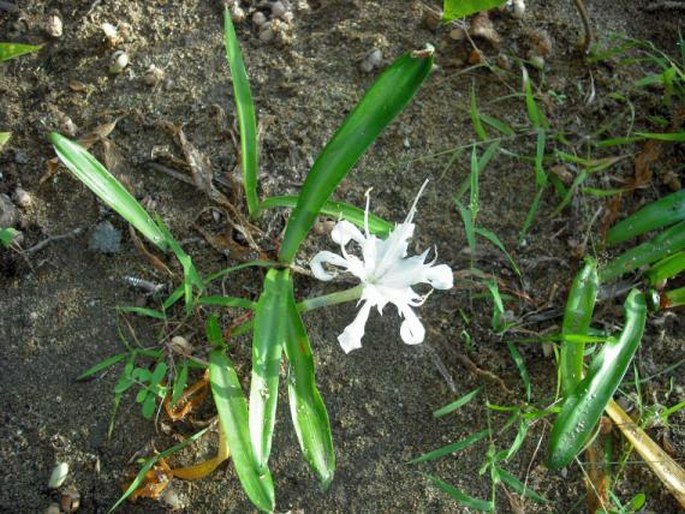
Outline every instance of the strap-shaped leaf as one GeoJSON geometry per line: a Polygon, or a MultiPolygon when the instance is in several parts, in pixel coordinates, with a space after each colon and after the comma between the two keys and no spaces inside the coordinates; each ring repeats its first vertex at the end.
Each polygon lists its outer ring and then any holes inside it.
{"type": "Polygon", "coordinates": [[[685,188],[679,191],[666,196],[645,206],[630,216],[624,219],[615,225],[608,231],[606,240],[608,245],[614,245],[633,238],[645,233],[680,221],[685,220],[685,188]]]}
{"type": "Polygon", "coordinates": [[[605,282],[613,280],[635,269],[647,264],[651,264],[685,249],[685,220],[670,227],[649,240],[628,250],[605,265],[600,271],[600,278],[601,282],[605,282]]]}
{"type": "Polygon", "coordinates": [[[287,301],[292,289],[291,279],[289,270],[270,269],[266,275],[263,292],[258,301],[255,314],[252,347],[252,373],[249,403],[249,423],[252,443],[257,463],[262,466],[266,465],[270,454],[278,396],[279,375],[283,345],[285,337],[285,324],[287,313],[287,301]]]}
{"type": "Polygon", "coordinates": [[[592,259],[588,259],[582,270],[576,275],[567,299],[562,326],[562,339],[560,357],[560,368],[562,391],[564,398],[568,396],[581,380],[583,375],[583,360],[585,344],[581,342],[564,341],[563,336],[569,334],[584,335],[588,333],[590,326],[599,287],[599,280],[597,272],[596,262],[592,259]]]}
{"type": "Polygon", "coordinates": [[[98,198],[128,221],[150,241],[162,249],[167,248],[167,241],[161,230],[146,211],[115,177],[111,175],[99,161],[79,144],[73,142],[53,131],[49,136],[58,156],[76,178],[82,182],[98,196],[98,198]]]}
{"type": "Polygon", "coordinates": [[[285,352],[289,363],[288,392],[292,421],[305,459],[316,475],[325,490],[333,479],[335,467],[335,457],[329,420],[327,412],[321,396],[316,386],[314,364],[310,343],[290,288],[287,309],[285,352]]]}
{"type": "Polygon", "coordinates": [[[618,340],[606,342],[591,363],[586,376],[577,386],[563,404],[562,409],[554,424],[550,437],[550,451],[548,466],[553,469],[564,467],[582,450],[607,404],[620,384],[628,368],[643,335],[647,311],[644,295],[637,290],[632,290],[628,296],[624,305],[626,319],[624,328],[618,340]]]}
{"type": "Polygon", "coordinates": [[[240,133],[242,168],[243,181],[249,214],[254,217],[258,215],[259,211],[257,192],[258,158],[256,118],[254,104],[247,74],[229,9],[226,6],[224,14],[224,38],[227,58],[231,74],[238,117],[240,133]]]}
{"type": "Polygon", "coordinates": [[[250,441],[247,404],[232,362],[223,349],[216,349],[209,352],[210,385],[219,416],[221,430],[223,430],[233,457],[233,461],[242,487],[254,505],[264,512],[272,512],[275,507],[275,495],[272,477],[267,467],[259,466],[256,462],[250,441]]]}
{"type": "Polygon", "coordinates": [[[431,70],[433,61],[433,50],[420,51],[408,53],[400,57],[376,80],[319,155],[308,175],[302,188],[298,202],[288,222],[279,256],[281,262],[291,263],[300,245],[313,225],[323,205],[337,186],[380,133],[404,108],[416,92],[431,70]]]}

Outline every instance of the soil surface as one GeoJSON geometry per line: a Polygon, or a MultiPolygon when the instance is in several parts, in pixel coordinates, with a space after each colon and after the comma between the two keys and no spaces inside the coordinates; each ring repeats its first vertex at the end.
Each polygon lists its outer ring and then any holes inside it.
{"type": "MultiPolygon", "coordinates": [[[[493,494],[489,474],[479,474],[488,452],[488,441],[428,464],[408,464],[411,459],[492,425],[497,450],[511,446],[516,431],[501,429],[506,417],[485,408],[485,404],[522,405],[525,400],[521,378],[505,343],[557,332],[568,288],[584,254],[607,258],[599,236],[608,209],[606,200],[579,191],[565,209],[557,210],[561,199],[550,186],[527,236],[518,237],[536,191],[533,166],[536,139],[527,116],[520,78],[523,59],[550,126],[545,165],[571,181],[580,171],[555,157],[555,149],[589,158],[620,156],[618,163],[590,177],[585,185],[605,189],[618,188],[633,176],[640,145],[599,150],[586,143],[638,130],[657,131],[656,119],[670,120],[675,108],[663,106],[663,90],[632,88],[631,83],[657,70],[639,62],[628,65],[615,58],[588,63],[578,48],[583,28],[572,1],[530,2],[522,19],[501,11],[489,16],[497,35],[474,37],[480,56],[450,27],[431,28],[425,21],[428,5],[406,0],[291,0],[290,13],[267,35],[252,22],[255,11],[272,17],[268,2],[240,2],[247,18],[237,25],[260,121],[261,195],[296,194],[314,158],[373,80],[397,56],[431,42],[436,48],[436,68],[405,112],[382,135],[334,194],[336,198],[363,207],[365,191],[370,188],[372,210],[389,220],[402,221],[425,178],[431,180],[419,203],[413,252],[436,246],[439,260],[457,271],[457,286],[449,292],[436,291],[419,311],[428,333],[423,346],[403,345],[394,307],[370,316],[363,348],[345,356],[335,338],[356,314],[353,304],[308,313],[305,318],[315,352],[318,384],[330,414],[337,457],[336,475],[330,490],[322,492],[302,459],[283,395],[280,403],[271,467],[276,483],[278,512],[468,512],[432,485],[422,473],[435,474],[473,497],[488,498],[493,494]],[[504,138],[480,180],[479,225],[497,234],[522,271],[518,277],[503,254],[484,240],[470,253],[453,199],[469,173],[471,145],[478,140],[468,112],[472,88],[480,111],[510,125],[516,132],[504,138]],[[472,266],[499,279],[512,328],[499,335],[491,327],[492,305],[483,287],[466,271],[472,266]],[[436,420],[431,412],[481,385],[485,391],[468,406],[436,420]]],[[[154,267],[134,243],[124,222],[63,168],[51,173],[48,131],[91,140],[92,150],[147,207],[159,213],[204,274],[252,258],[239,236],[231,235],[226,213],[192,185],[169,172],[190,176],[176,133],[181,126],[188,141],[207,158],[223,193],[244,210],[237,174],[236,114],[223,46],[221,3],[202,1],[42,1],[0,2],[0,40],[44,44],[39,52],[0,64],[0,130],[13,133],[0,158],[0,191],[16,204],[14,226],[23,233],[15,249],[0,249],[0,512],[42,512],[72,487],[80,493],[80,512],[106,512],[120,495],[126,474],[136,470],[136,458],[167,448],[214,416],[209,402],[184,421],[172,423],[161,414],[157,423],[144,419],[132,393],[125,395],[108,438],[119,365],[84,383],[74,380],[88,367],[131,346],[167,348],[170,335],[185,335],[201,359],[206,352],[201,323],[174,315],[165,323],[117,313],[116,306],[158,307],[158,301],[125,277],[166,284],[178,279],[180,267],[168,260],[176,279],[154,267]],[[71,466],[66,482],[58,491],[46,488],[52,469],[60,461],[71,466]],[[112,73],[112,53],[124,51],[130,60],[120,73],[112,73]],[[54,13],[62,20],[63,33],[50,35],[46,25],[54,13]],[[94,234],[103,230],[110,249],[94,244],[94,234]],[[119,28],[108,41],[101,27],[105,22],[119,28]]],[[[551,503],[537,504],[497,486],[497,512],[586,512],[587,506],[582,468],[576,464],[558,473],[544,467],[549,422],[534,422],[522,448],[504,467],[551,503]]],[[[681,312],[653,315],[621,398],[625,408],[636,406],[635,373],[642,379],[641,400],[646,406],[673,405],[684,398],[682,365],[685,327],[681,312]]],[[[648,41],[675,59],[682,10],[650,9],[644,2],[592,0],[588,7],[599,48],[616,48],[625,37],[648,41]]],[[[162,502],[145,499],[123,505],[120,512],[253,512],[230,463],[196,483],[174,479],[162,502]]],[[[647,495],[647,512],[674,513],[679,507],[634,453],[612,487],[624,504],[641,491],[647,495]]],[[[666,145],[648,181],[622,199],[617,215],[624,216],[670,191],[665,167],[682,176],[683,146],[666,145]]],[[[542,407],[553,403],[557,379],[554,359],[535,343],[518,345],[532,380],[532,403],[542,407]]],[[[248,269],[220,285],[225,292],[257,299],[263,272],[248,269]]],[[[677,461],[685,458],[683,415],[677,414],[670,428],[650,426],[650,434],[661,442],[666,436],[677,461]]],[[[259,220],[265,252],[275,249],[288,212],[274,209],[259,220]]],[[[623,295],[598,305],[596,324],[613,330],[621,326],[623,295]]],[[[171,464],[188,464],[213,455],[215,433],[171,458],[171,464]]],[[[304,274],[295,278],[298,298],[321,295],[353,283],[323,284],[304,274]]],[[[318,249],[334,249],[323,225],[309,237],[298,258],[302,267],[318,249]]],[[[247,385],[249,374],[249,337],[233,341],[230,353],[247,385]]],[[[240,313],[223,314],[227,326],[240,313]]],[[[489,136],[502,136],[488,125],[489,136]]]]}

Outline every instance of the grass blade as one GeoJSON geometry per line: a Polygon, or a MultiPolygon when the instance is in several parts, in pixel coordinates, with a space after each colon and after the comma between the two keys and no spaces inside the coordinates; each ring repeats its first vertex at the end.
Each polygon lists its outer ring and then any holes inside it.
{"type": "Polygon", "coordinates": [[[525,95],[525,101],[529,119],[535,129],[543,129],[547,127],[548,123],[544,115],[538,106],[535,100],[529,75],[525,67],[522,70],[525,95]]]}
{"type": "Polygon", "coordinates": [[[275,507],[275,494],[272,478],[268,468],[257,465],[250,441],[247,404],[233,364],[223,349],[213,349],[209,354],[210,386],[220,419],[220,427],[223,431],[232,453],[233,460],[239,479],[244,490],[254,505],[264,512],[272,512],[275,507]]]}
{"type": "MultiPolygon", "coordinates": [[[[320,209],[320,214],[330,216],[337,219],[344,219],[364,229],[364,221],[365,211],[349,204],[333,201],[326,201],[320,209]]],[[[387,236],[394,228],[393,224],[370,212],[368,214],[369,231],[375,235],[382,237],[387,236]]],[[[295,196],[275,196],[263,200],[261,204],[261,209],[277,207],[295,208],[299,197],[295,196]]]]}
{"type": "Polygon", "coordinates": [[[212,295],[208,296],[203,296],[198,299],[198,304],[203,305],[210,305],[226,307],[239,308],[250,310],[255,310],[257,304],[250,300],[243,298],[220,295],[212,295]]]}
{"type": "Polygon", "coordinates": [[[0,44],[0,62],[6,61],[18,57],[22,55],[40,50],[43,45],[33,45],[16,43],[2,42],[0,44]]]}
{"type": "Polygon", "coordinates": [[[315,383],[315,372],[311,346],[292,293],[292,282],[289,282],[289,297],[287,303],[285,352],[289,362],[288,389],[291,417],[304,458],[317,476],[323,489],[327,489],[333,479],[335,468],[335,456],[329,419],[325,406],[315,383]]]}
{"type": "Polygon", "coordinates": [[[615,245],[633,238],[645,233],[680,221],[685,220],[685,189],[681,189],[680,191],[673,193],[647,205],[615,225],[608,231],[606,241],[608,245],[615,245]]]}
{"type": "Polygon", "coordinates": [[[560,355],[560,373],[563,397],[568,397],[582,379],[583,375],[583,360],[585,344],[581,342],[574,342],[564,339],[564,335],[573,334],[587,334],[589,330],[599,287],[599,280],[596,263],[593,259],[587,259],[583,269],[576,275],[567,299],[562,326],[562,339],[560,355]]]}
{"type": "Polygon", "coordinates": [[[77,381],[80,381],[89,378],[113,365],[118,363],[124,360],[128,354],[126,353],[120,353],[122,354],[117,354],[105,359],[89,368],[76,378],[77,381]]]}
{"type": "Polygon", "coordinates": [[[665,258],[653,265],[645,274],[648,280],[650,286],[656,286],[661,284],[685,270],[685,250],[665,258]]]}
{"type": "Polygon", "coordinates": [[[595,427],[604,409],[613,396],[628,368],[643,335],[646,319],[646,305],[644,295],[636,290],[632,290],[628,296],[624,306],[626,319],[624,328],[618,340],[605,343],[590,365],[586,376],[577,386],[565,401],[552,429],[550,437],[550,446],[548,466],[553,469],[564,467],[581,451],[595,427]]]}
{"type": "Polygon", "coordinates": [[[519,479],[500,467],[495,467],[495,474],[497,478],[510,487],[513,491],[538,503],[547,503],[549,500],[540,495],[533,490],[529,488],[522,482],[519,479]]]}
{"type": "Polygon", "coordinates": [[[644,265],[653,263],[669,256],[677,253],[685,249],[685,220],[664,231],[643,244],[633,247],[611,261],[600,270],[600,278],[602,282],[608,282],[644,265]]]}
{"type": "Polygon", "coordinates": [[[478,387],[454,401],[447,405],[433,412],[434,417],[438,418],[446,415],[454,411],[467,404],[471,401],[478,395],[482,388],[483,387],[478,387]]]}
{"type": "Polygon", "coordinates": [[[530,403],[532,392],[530,376],[523,360],[522,356],[514,344],[510,342],[507,342],[508,349],[516,365],[524,385],[526,397],[526,401],[530,403]]]}
{"type": "Polygon", "coordinates": [[[521,271],[512,257],[506,249],[503,244],[495,233],[489,230],[482,227],[475,227],[475,233],[483,237],[499,249],[505,256],[509,262],[514,272],[520,277],[521,275],[521,271]]]}
{"type": "Polygon", "coordinates": [[[0,152],[2,151],[4,147],[10,139],[11,137],[11,132],[0,132],[0,152]]]}
{"type": "Polygon", "coordinates": [[[252,344],[252,370],[249,403],[249,424],[253,448],[258,465],[266,466],[270,454],[278,397],[279,374],[285,333],[285,323],[288,294],[292,287],[289,269],[282,270],[270,269],[265,277],[264,288],[256,306],[252,344]]]}
{"type": "Polygon", "coordinates": [[[454,443],[449,444],[420,456],[410,461],[411,464],[415,464],[429,461],[437,459],[453,453],[461,451],[469,447],[490,435],[490,429],[484,429],[454,443]]]}
{"type": "Polygon", "coordinates": [[[258,157],[256,119],[255,109],[247,74],[232,20],[231,14],[227,5],[224,12],[224,39],[227,58],[231,74],[237,112],[240,135],[243,183],[245,192],[249,215],[256,218],[259,214],[259,206],[257,194],[258,157]]]}
{"type": "Polygon", "coordinates": [[[424,476],[436,487],[458,502],[467,507],[482,512],[494,512],[494,502],[475,498],[464,493],[448,483],[438,478],[431,475],[425,474],[424,476]]]}
{"type": "Polygon", "coordinates": [[[385,70],[366,93],[319,155],[308,175],[302,188],[298,202],[288,222],[279,255],[279,260],[286,263],[292,262],[300,245],[313,225],[323,205],[340,182],[381,132],[407,105],[431,70],[433,61],[433,49],[408,53],[398,58],[389,68],[385,70]]]}
{"type": "Polygon", "coordinates": [[[57,133],[53,132],[49,136],[58,156],[76,178],[82,182],[97,195],[99,199],[114,210],[130,223],[150,241],[161,249],[165,249],[168,245],[166,238],[152,218],[119,181],[108,172],[103,165],[82,147],[57,133]]]}
{"type": "Polygon", "coordinates": [[[476,96],[475,91],[475,85],[472,83],[470,98],[470,103],[469,112],[470,116],[474,129],[480,140],[484,141],[488,139],[488,135],[483,126],[479,113],[478,109],[476,96]]]}

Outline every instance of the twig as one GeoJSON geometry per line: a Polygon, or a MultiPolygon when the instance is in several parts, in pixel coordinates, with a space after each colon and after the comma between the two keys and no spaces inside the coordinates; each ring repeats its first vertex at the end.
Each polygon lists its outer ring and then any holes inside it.
{"type": "Polygon", "coordinates": [[[643,8],[646,11],[651,12],[662,9],[667,10],[685,10],[685,3],[679,1],[667,0],[655,2],[643,8]]]}
{"type": "Polygon", "coordinates": [[[82,232],[82,228],[76,228],[70,232],[60,235],[55,236],[51,236],[42,241],[27,249],[22,252],[23,254],[30,255],[40,250],[46,246],[50,243],[64,239],[70,238],[75,236],[82,232]]]}

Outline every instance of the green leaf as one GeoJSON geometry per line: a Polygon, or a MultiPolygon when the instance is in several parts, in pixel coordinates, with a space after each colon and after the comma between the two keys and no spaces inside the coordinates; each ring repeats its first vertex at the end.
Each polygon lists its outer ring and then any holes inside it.
{"type": "Polygon", "coordinates": [[[518,369],[524,385],[526,397],[526,401],[530,403],[531,397],[531,383],[530,376],[528,372],[522,357],[520,353],[514,344],[510,342],[507,342],[508,349],[518,369]]]}
{"type": "Polygon", "coordinates": [[[454,411],[467,404],[472,400],[478,395],[482,388],[483,387],[478,387],[454,401],[447,405],[433,412],[434,417],[438,418],[446,415],[454,411]]]}
{"type": "Polygon", "coordinates": [[[649,285],[653,287],[660,284],[673,277],[685,270],[685,252],[681,251],[676,254],[672,255],[661,260],[652,266],[650,268],[645,274],[649,282],[649,285]]]}
{"type": "Polygon", "coordinates": [[[670,142],[685,142],[685,131],[679,131],[681,132],[669,133],[652,133],[636,132],[635,135],[642,138],[670,142]]]}
{"type": "Polygon", "coordinates": [[[161,320],[166,320],[167,318],[165,313],[157,310],[142,307],[132,306],[118,306],[116,309],[120,312],[130,313],[137,314],[143,316],[161,320]]]}
{"type": "Polygon", "coordinates": [[[490,429],[484,429],[454,443],[451,443],[442,447],[422,455],[410,461],[411,464],[414,464],[429,461],[437,459],[453,453],[461,451],[471,446],[481,440],[490,435],[490,429]]]}
{"type": "Polygon", "coordinates": [[[563,397],[567,397],[582,379],[583,373],[583,360],[585,344],[563,339],[568,334],[581,335],[587,334],[589,330],[599,287],[599,280],[596,263],[593,259],[588,258],[582,270],[576,275],[567,299],[562,326],[562,341],[560,355],[560,373],[563,397]]]}
{"type": "Polygon", "coordinates": [[[254,218],[259,215],[259,206],[257,194],[258,158],[256,119],[255,109],[247,74],[232,20],[231,14],[227,5],[224,12],[224,39],[227,58],[231,74],[237,111],[240,134],[243,183],[245,192],[249,215],[254,218]]]}
{"type": "Polygon", "coordinates": [[[313,225],[322,207],[333,191],[380,133],[407,105],[431,70],[433,62],[433,48],[422,51],[408,53],[400,57],[376,80],[319,155],[307,176],[301,191],[298,202],[288,222],[279,255],[279,261],[287,263],[292,262],[299,247],[313,225]]]}
{"type": "MultiPolygon", "coordinates": [[[[326,201],[320,209],[320,214],[329,216],[338,219],[344,219],[356,225],[362,229],[365,229],[365,211],[354,206],[342,202],[326,201]]],[[[374,234],[381,237],[386,236],[393,230],[394,225],[369,211],[368,216],[369,231],[374,234]]],[[[262,209],[278,207],[295,208],[299,197],[295,196],[276,196],[265,199],[261,204],[262,209]]]]}
{"type": "Polygon", "coordinates": [[[653,263],[669,256],[677,253],[685,249],[685,220],[662,232],[648,241],[632,248],[617,257],[605,265],[600,271],[600,280],[603,282],[611,281],[627,273],[644,265],[653,263]]]}
{"type": "Polygon", "coordinates": [[[445,482],[438,478],[431,475],[424,474],[425,477],[436,487],[451,497],[458,502],[467,507],[482,512],[494,512],[495,510],[493,502],[479,499],[468,495],[450,484],[445,482]]]}
{"type": "Polygon", "coordinates": [[[286,332],[287,302],[292,289],[292,284],[289,270],[270,269],[266,275],[263,290],[256,307],[252,344],[252,370],[249,403],[249,424],[252,444],[258,466],[266,466],[270,454],[278,396],[279,374],[284,340],[286,332]]]}
{"type": "Polygon", "coordinates": [[[509,262],[513,270],[520,278],[521,272],[519,268],[514,260],[496,234],[489,230],[482,227],[475,227],[475,233],[483,237],[498,248],[505,256],[509,262]]]}
{"type": "Polygon", "coordinates": [[[210,305],[226,307],[241,308],[249,310],[254,310],[257,304],[253,301],[243,298],[220,295],[212,295],[208,296],[203,296],[198,299],[198,303],[201,305],[210,305]]]}
{"type": "Polygon", "coordinates": [[[650,203],[630,216],[624,219],[612,227],[607,233],[606,243],[610,245],[615,245],[643,234],[680,221],[685,220],[685,188],[666,196],[656,201],[650,203]]]}
{"type": "Polygon", "coordinates": [[[335,468],[335,456],[330,425],[327,411],[316,385],[314,363],[310,342],[296,305],[292,290],[292,282],[289,282],[290,286],[287,304],[285,352],[289,362],[288,377],[288,393],[291,417],[304,458],[317,476],[323,489],[327,489],[333,479],[335,468]]]}
{"type": "Polygon", "coordinates": [[[507,0],[444,0],[443,9],[443,21],[447,22],[455,19],[464,17],[478,12],[488,10],[504,4],[507,0]]]}
{"type": "Polygon", "coordinates": [[[496,466],[495,469],[495,474],[497,478],[510,487],[513,491],[534,501],[540,503],[547,503],[549,500],[540,495],[528,487],[516,477],[505,470],[496,466]]]}
{"type": "Polygon", "coordinates": [[[566,399],[552,429],[550,437],[550,447],[548,466],[553,469],[564,467],[580,452],[592,433],[605,407],[620,384],[638,347],[644,331],[647,310],[644,295],[636,290],[632,290],[628,296],[624,306],[626,319],[624,328],[618,340],[605,343],[592,361],[585,377],[566,399]]]}
{"type": "Polygon", "coordinates": [[[525,100],[528,116],[534,128],[540,130],[548,127],[548,123],[544,115],[536,103],[532,88],[532,85],[527,70],[523,67],[523,78],[525,93],[525,100]]]}
{"type": "Polygon", "coordinates": [[[123,504],[125,500],[143,484],[145,476],[159,460],[164,459],[178,452],[190,444],[196,441],[204,435],[211,427],[207,427],[198,432],[181,442],[155,455],[147,460],[143,465],[133,481],[113,506],[109,509],[108,514],[110,514],[123,504]]]}
{"type": "Polygon", "coordinates": [[[6,42],[0,42],[0,62],[6,61],[19,56],[37,51],[41,49],[43,45],[34,45],[6,42]]]}
{"type": "Polygon", "coordinates": [[[10,247],[13,239],[19,234],[19,231],[11,227],[7,227],[0,230],[0,243],[6,248],[10,247]]]}
{"type": "MultiPolygon", "coordinates": [[[[480,140],[485,141],[489,138],[483,126],[479,113],[478,109],[476,96],[475,91],[475,86],[472,82],[470,97],[470,104],[469,111],[470,117],[476,133],[480,140]]],[[[475,152],[475,146],[474,149],[475,152]]]]}
{"type": "Polygon", "coordinates": [[[210,385],[215,404],[219,415],[220,425],[232,454],[232,458],[242,487],[254,505],[264,512],[272,512],[275,507],[275,495],[273,481],[268,467],[258,466],[251,446],[248,419],[247,403],[241,387],[233,364],[224,351],[216,349],[209,352],[210,385]]]}
{"type": "Polygon", "coordinates": [[[515,131],[507,124],[498,119],[488,115],[481,113],[479,115],[482,121],[486,124],[492,127],[506,136],[515,136],[515,131]]]}
{"type": "Polygon", "coordinates": [[[11,137],[11,133],[9,132],[0,132],[0,152],[1,152],[6,144],[10,139],[11,137]]]}
{"type": "Polygon", "coordinates": [[[149,240],[161,249],[165,249],[168,241],[148,213],[144,209],[116,178],[111,175],[90,153],[77,143],[73,142],[53,131],[49,136],[58,156],[76,178],[82,182],[97,195],[100,200],[113,209],[145,236],[149,240]]]}
{"type": "Polygon", "coordinates": [[[188,372],[189,367],[188,365],[188,361],[184,360],[177,372],[173,385],[171,399],[170,401],[173,406],[181,397],[187,384],[188,372]]]}
{"type": "Polygon", "coordinates": [[[89,368],[76,378],[77,382],[93,376],[102,371],[124,360],[127,354],[128,353],[120,353],[107,358],[100,362],[89,368]]]}

